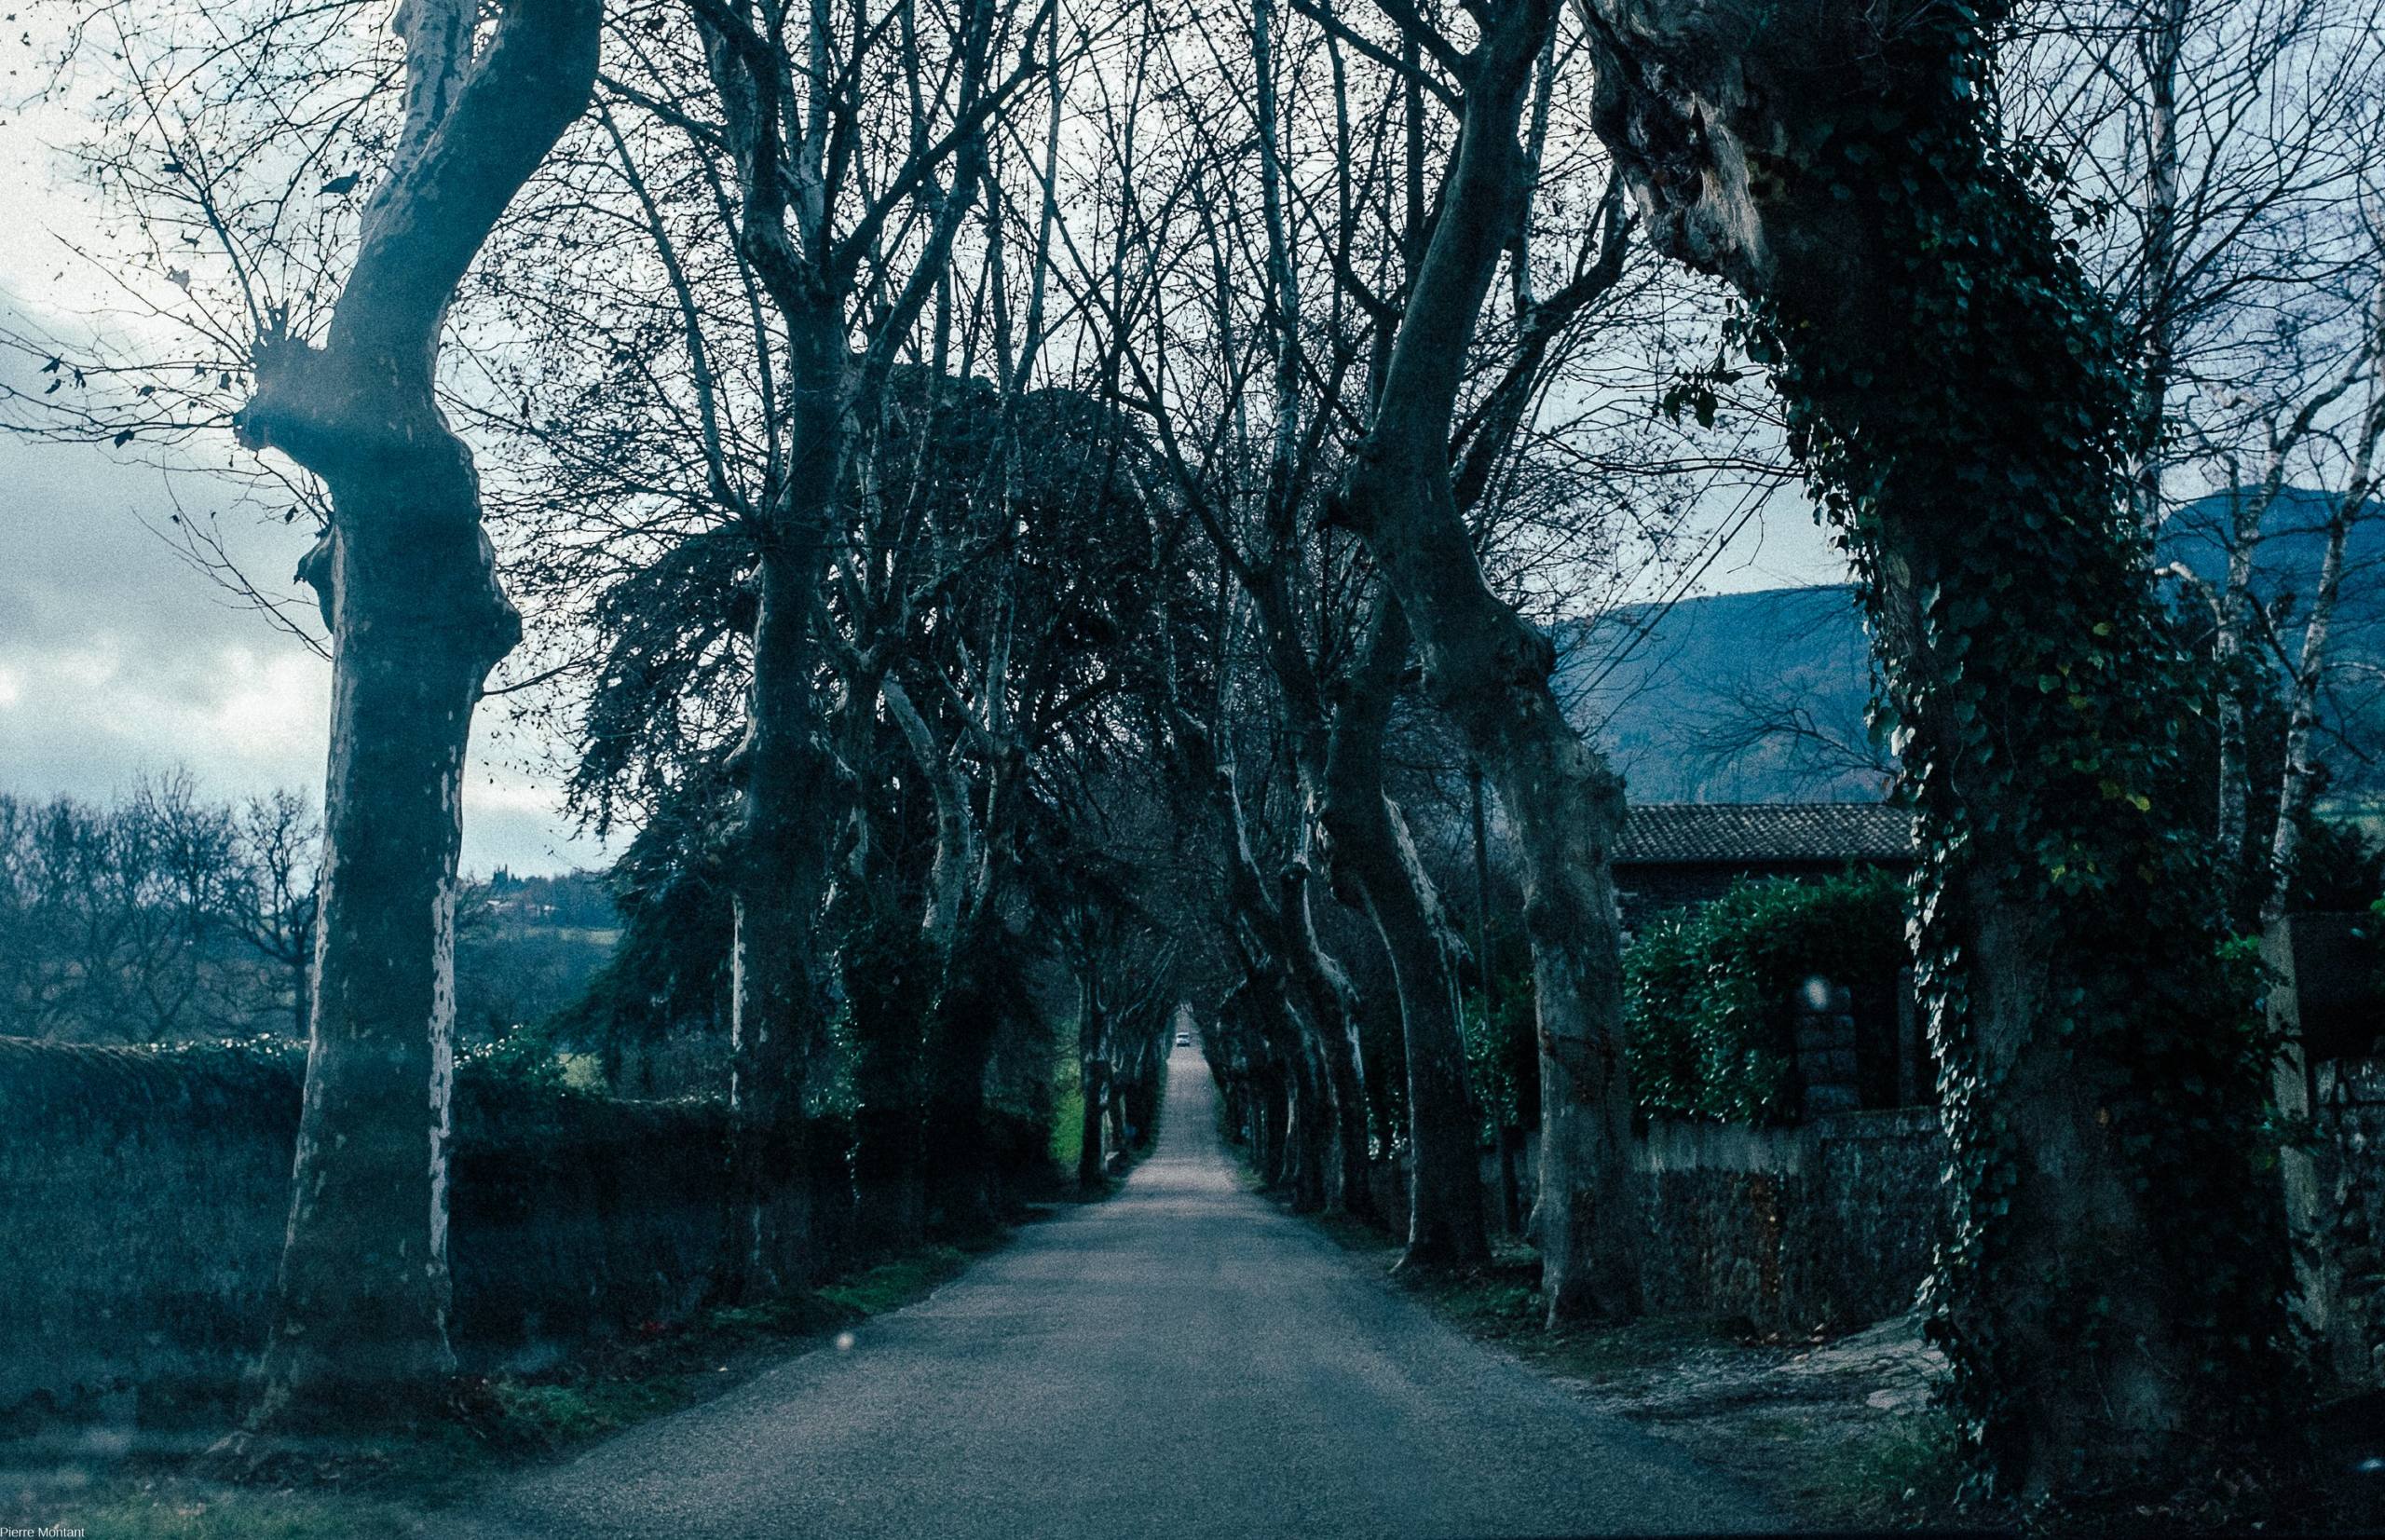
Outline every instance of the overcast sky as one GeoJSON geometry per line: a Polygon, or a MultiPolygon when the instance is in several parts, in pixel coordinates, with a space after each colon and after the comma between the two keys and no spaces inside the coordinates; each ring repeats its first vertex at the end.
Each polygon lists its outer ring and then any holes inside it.
{"type": "MultiPolygon", "coordinates": [[[[51,445],[0,432],[0,792],[108,800],[143,775],[187,767],[211,795],[228,799],[284,785],[321,797],[330,667],[256,614],[235,606],[155,533],[177,504],[199,511],[227,507],[225,485],[198,471],[167,472],[103,447],[51,445]]],[[[92,229],[92,212],[48,147],[69,128],[61,119],[0,111],[0,319],[31,318],[45,331],[73,334],[93,288],[60,238],[81,239],[92,229]]],[[[542,745],[511,739],[500,713],[484,709],[475,726],[473,762],[466,787],[465,868],[550,871],[605,858],[562,817],[542,745]]],[[[1788,513],[1751,532],[1706,573],[1704,591],[1732,591],[1842,579],[1844,567],[1791,498],[1775,499],[1788,513]]],[[[301,530],[230,514],[225,526],[256,579],[284,584],[307,541],[301,530]]],[[[28,365],[0,360],[13,375],[28,365]]]]}

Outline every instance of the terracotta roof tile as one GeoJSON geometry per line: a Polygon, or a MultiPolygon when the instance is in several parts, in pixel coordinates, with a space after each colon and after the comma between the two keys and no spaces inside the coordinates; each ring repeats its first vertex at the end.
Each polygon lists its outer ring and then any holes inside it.
{"type": "Polygon", "coordinates": [[[1650,804],[1630,806],[1614,861],[1621,865],[1799,861],[1908,861],[1913,854],[1910,813],[1902,808],[1875,803],[1650,804]]]}

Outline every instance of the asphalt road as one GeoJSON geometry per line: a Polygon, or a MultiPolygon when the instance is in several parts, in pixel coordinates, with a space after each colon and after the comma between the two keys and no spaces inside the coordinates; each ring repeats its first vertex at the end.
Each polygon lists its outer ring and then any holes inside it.
{"type": "Polygon", "coordinates": [[[1215,1132],[1213,1083],[1195,1050],[1174,1050],[1159,1148],[1116,1197],[1037,1226],[925,1301],[867,1325],[849,1347],[797,1356],[714,1401],[636,1429],[476,1502],[473,1527],[495,1537],[1521,1536],[1764,1528],[1768,1516],[1724,1480],[1533,1372],[1455,1334],[1312,1230],[1239,1186],[1215,1132]]]}

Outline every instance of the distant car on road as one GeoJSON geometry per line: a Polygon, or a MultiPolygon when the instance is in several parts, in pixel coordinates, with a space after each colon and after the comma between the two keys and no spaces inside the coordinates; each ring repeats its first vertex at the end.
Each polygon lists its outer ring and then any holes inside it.
{"type": "Polygon", "coordinates": [[[1176,1046],[1182,1047],[1190,1047],[1192,1042],[1189,1032],[1179,1032],[1176,1038],[1176,1046]]]}

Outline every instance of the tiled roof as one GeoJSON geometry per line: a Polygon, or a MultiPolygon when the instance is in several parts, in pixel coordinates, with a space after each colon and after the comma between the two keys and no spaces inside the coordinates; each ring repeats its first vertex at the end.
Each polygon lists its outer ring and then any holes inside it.
{"type": "Polygon", "coordinates": [[[1629,806],[1621,838],[1612,857],[1616,864],[1657,865],[1803,861],[1909,861],[1913,853],[1910,812],[1901,808],[1878,803],[1651,804],[1629,806]]]}

